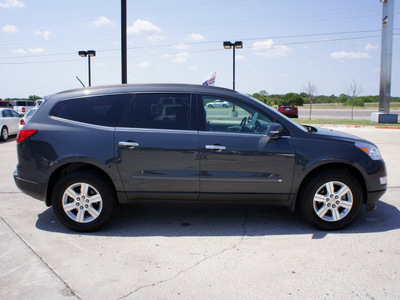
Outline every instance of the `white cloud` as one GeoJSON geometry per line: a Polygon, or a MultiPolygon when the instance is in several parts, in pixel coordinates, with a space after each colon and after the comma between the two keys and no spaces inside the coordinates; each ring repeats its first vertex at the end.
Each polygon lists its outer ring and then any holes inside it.
{"type": "Polygon", "coordinates": [[[163,39],[164,38],[160,35],[158,35],[154,34],[156,35],[151,35],[147,37],[147,39],[149,42],[153,42],[153,43],[163,39]]]}
{"type": "Polygon", "coordinates": [[[161,30],[160,28],[149,21],[139,19],[137,20],[136,20],[132,26],[128,27],[127,32],[127,33],[132,34],[153,34],[161,32],[161,30]]]}
{"type": "Polygon", "coordinates": [[[150,65],[151,64],[147,61],[143,61],[145,62],[141,62],[138,66],[140,68],[148,68],[150,65]]]}
{"type": "Polygon", "coordinates": [[[23,7],[25,6],[23,2],[19,0],[5,0],[0,2],[0,7],[4,8],[19,7],[23,7]]]}
{"type": "Polygon", "coordinates": [[[337,52],[333,52],[331,53],[331,57],[335,59],[362,59],[371,58],[371,56],[365,53],[359,52],[348,52],[341,50],[343,51],[337,52]]]}
{"type": "Polygon", "coordinates": [[[176,57],[172,60],[172,62],[177,63],[186,63],[188,58],[189,58],[189,53],[185,52],[180,52],[182,53],[178,53],[174,56],[176,57]]]}
{"type": "Polygon", "coordinates": [[[376,44],[374,45],[368,43],[364,48],[364,50],[369,51],[373,51],[379,49],[379,45],[376,44]]]}
{"type": "Polygon", "coordinates": [[[175,47],[173,48],[180,50],[186,50],[190,47],[188,45],[182,44],[177,44],[172,46],[175,47]]]}
{"type": "Polygon", "coordinates": [[[26,54],[27,52],[23,49],[20,48],[20,49],[13,50],[12,53],[17,54],[26,54]]]}
{"type": "Polygon", "coordinates": [[[18,32],[20,30],[14,25],[7,24],[2,27],[2,32],[10,34],[18,32]]]}
{"type": "Polygon", "coordinates": [[[34,34],[37,35],[41,36],[46,40],[50,40],[52,35],[54,35],[49,31],[42,31],[44,32],[39,31],[35,31],[34,34]]]}
{"type": "Polygon", "coordinates": [[[186,39],[186,40],[193,41],[202,41],[207,39],[201,34],[195,33],[193,33],[189,35],[186,39]]]}
{"type": "Polygon", "coordinates": [[[264,57],[272,57],[287,56],[287,54],[294,50],[289,47],[285,45],[276,45],[272,39],[268,39],[268,40],[256,42],[253,43],[252,47],[255,52],[256,55],[264,57]]]}
{"type": "Polygon", "coordinates": [[[40,55],[45,54],[45,50],[42,48],[31,48],[33,49],[29,49],[29,52],[35,55],[40,55]]]}
{"type": "Polygon", "coordinates": [[[238,61],[244,61],[248,59],[244,56],[242,55],[235,55],[235,60],[238,61]]]}
{"type": "Polygon", "coordinates": [[[92,22],[95,26],[99,26],[106,25],[114,26],[114,25],[107,17],[103,16],[102,16],[100,17],[99,17],[95,20],[92,22]]]}

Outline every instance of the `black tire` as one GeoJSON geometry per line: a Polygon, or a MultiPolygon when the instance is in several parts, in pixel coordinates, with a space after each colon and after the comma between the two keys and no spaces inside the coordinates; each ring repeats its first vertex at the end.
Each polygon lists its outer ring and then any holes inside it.
{"type": "Polygon", "coordinates": [[[55,186],[52,195],[52,203],[53,209],[59,221],[65,226],[73,231],[84,232],[96,231],[105,225],[111,218],[115,209],[117,204],[115,192],[107,181],[90,172],[75,172],[66,175],[59,180],[55,186]],[[87,191],[82,191],[83,188],[87,191]]]}
{"type": "Polygon", "coordinates": [[[347,226],[355,220],[361,212],[363,201],[363,192],[360,184],[356,177],[345,170],[341,169],[332,168],[323,171],[308,180],[305,185],[300,191],[298,201],[300,212],[305,219],[312,224],[317,227],[324,230],[339,230],[347,226]]]}
{"type": "Polygon", "coordinates": [[[9,136],[8,128],[5,126],[3,126],[1,130],[0,137],[0,141],[7,141],[9,136]]]}
{"type": "Polygon", "coordinates": [[[206,106],[209,108],[213,108],[213,105],[208,104],[210,105],[206,106]]]}
{"type": "Polygon", "coordinates": [[[222,105],[223,108],[227,108],[227,105],[225,104],[222,105]]]}

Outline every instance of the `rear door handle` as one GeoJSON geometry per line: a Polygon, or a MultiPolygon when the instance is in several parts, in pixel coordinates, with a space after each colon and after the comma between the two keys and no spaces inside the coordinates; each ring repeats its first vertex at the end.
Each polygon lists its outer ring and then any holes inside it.
{"type": "Polygon", "coordinates": [[[132,149],[139,146],[139,143],[135,142],[125,141],[120,141],[119,144],[119,146],[124,147],[126,147],[132,149]]]}
{"type": "Polygon", "coordinates": [[[207,145],[204,147],[208,150],[214,150],[219,151],[226,150],[226,147],[221,145],[207,145]]]}

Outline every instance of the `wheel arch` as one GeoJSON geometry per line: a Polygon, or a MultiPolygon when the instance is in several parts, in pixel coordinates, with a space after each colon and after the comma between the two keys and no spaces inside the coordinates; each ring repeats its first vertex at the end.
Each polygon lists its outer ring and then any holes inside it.
{"type": "Polygon", "coordinates": [[[360,184],[362,189],[363,195],[362,194],[363,203],[366,203],[366,199],[367,191],[366,182],[361,172],[355,167],[351,165],[344,163],[333,162],[318,166],[308,172],[302,180],[300,185],[295,195],[295,201],[293,201],[293,205],[292,210],[294,211],[298,205],[298,199],[300,194],[302,190],[306,185],[309,180],[317,174],[323,171],[330,169],[339,169],[343,171],[351,173],[357,179],[360,184]]]}
{"type": "Polygon", "coordinates": [[[112,188],[117,200],[118,200],[116,189],[114,183],[110,177],[105,171],[98,167],[94,165],[88,163],[78,162],[74,162],[72,163],[68,163],[60,167],[53,172],[49,179],[47,187],[46,196],[45,202],[47,206],[51,206],[53,189],[59,179],[68,174],[78,171],[83,171],[92,173],[100,177],[109,184],[111,188],[112,188]]]}

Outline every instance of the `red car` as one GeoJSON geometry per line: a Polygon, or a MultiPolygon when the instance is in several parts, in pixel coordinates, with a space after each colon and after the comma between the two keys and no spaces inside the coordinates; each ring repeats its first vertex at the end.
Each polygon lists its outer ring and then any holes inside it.
{"type": "Polygon", "coordinates": [[[298,108],[293,105],[279,105],[279,107],[277,109],[279,112],[287,116],[287,117],[294,118],[298,118],[298,108]]]}

